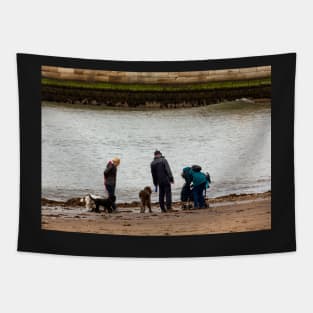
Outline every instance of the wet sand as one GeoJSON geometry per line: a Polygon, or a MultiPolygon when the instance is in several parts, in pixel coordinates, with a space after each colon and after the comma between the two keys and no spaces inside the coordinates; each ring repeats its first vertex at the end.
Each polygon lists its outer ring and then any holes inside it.
{"type": "Polygon", "coordinates": [[[78,199],[71,199],[66,202],[60,202],[42,199],[42,229],[70,232],[124,235],[147,236],[167,236],[196,235],[251,231],[266,230],[271,229],[271,192],[243,195],[231,195],[208,200],[211,206],[207,209],[195,210],[181,210],[181,203],[176,202],[173,206],[174,211],[167,213],[161,213],[158,204],[153,204],[152,209],[153,213],[139,213],[140,208],[138,202],[118,204],[118,212],[109,214],[103,212],[99,213],[89,212],[83,207],[79,203],[78,199]]]}

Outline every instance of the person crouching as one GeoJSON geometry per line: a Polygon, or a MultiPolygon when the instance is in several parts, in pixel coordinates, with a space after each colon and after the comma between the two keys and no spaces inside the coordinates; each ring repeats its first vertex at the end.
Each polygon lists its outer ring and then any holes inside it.
{"type": "Polygon", "coordinates": [[[193,165],[191,169],[191,175],[192,179],[193,187],[192,191],[194,200],[194,208],[197,209],[201,209],[206,208],[204,193],[208,185],[208,180],[207,175],[201,172],[201,167],[197,165],[193,165]]]}
{"type": "Polygon", "coordinates": [[[181,195],[182,209],[191,209],[192,207],[191,203],[189,202],[193,201],[193,194],[191,188],[192,177],[191,174],[191,167],[184,167],[181,175],[185,181],[181,191],[181,195]]]}

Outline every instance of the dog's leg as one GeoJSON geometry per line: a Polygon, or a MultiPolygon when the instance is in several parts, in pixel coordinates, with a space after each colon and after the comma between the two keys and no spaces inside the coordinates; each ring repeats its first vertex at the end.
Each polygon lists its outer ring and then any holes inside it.
{"type": "Polygon", "coordinates": [[[96,213],[100,213],[99,206],[99,205],[97,202],[96,205],[95,211],[96,213]]]}

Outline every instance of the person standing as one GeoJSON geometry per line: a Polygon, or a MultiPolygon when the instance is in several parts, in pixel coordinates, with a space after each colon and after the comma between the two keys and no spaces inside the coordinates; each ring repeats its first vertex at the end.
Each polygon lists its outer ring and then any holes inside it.
{"type": "Polygon", "coordinates": [[[160,151],[154,151],[154,159],[151,163],[151,172],[156,192],[159,186],[159,201],[160,207],[162,212],[171,211],[172,209],[172,200],[171,187],[171,183],[174,183],[174,179],[169,165],[167,161],[160,151]],[[164,198],[166,198],[166,210],[164,203],[164,198]]]}
{"type": "Polygon", "coordinates": [[[115,200],[116,202],[115,191],[116,184],[117,168],[120,164],[120,160],[118,157],[114,157],[113,159],[108,162],[105,170],[104,171],[104,184],[109,196],[113,203],[112,207],[113,211],[116,211],[116,207],[115,200]]]}

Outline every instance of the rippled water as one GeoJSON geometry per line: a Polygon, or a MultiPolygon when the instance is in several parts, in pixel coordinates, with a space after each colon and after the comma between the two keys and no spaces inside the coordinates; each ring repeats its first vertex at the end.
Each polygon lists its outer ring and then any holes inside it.
{"type": "MultiPolygon", "coordinates": [[[[103,171],[108,160],[118,155],[121,159],[117,180],[117,193],[118,201],[127,201],[138,200],[138,191],[147,185],[152,185],[150,166],[155,148],[161,150],[168,160],[174,174],[173,199],[178,200],[183,181],[180,174],[183,167],[193,164],[200,164],[205,171],[209,171],[213,182],[209,191],[210,197],[235,193],[245,193],[266,191],[271,189],[271,105],[230,102],[199,108],[143,111],[115,110],[75,107],[47,104],[42,104],[42,196],[53,199],[65,199],[81,196],[89,192],[103,195],[103,171]]],[[[157,198],[155,193],[152,200],[157,198]]]]}

